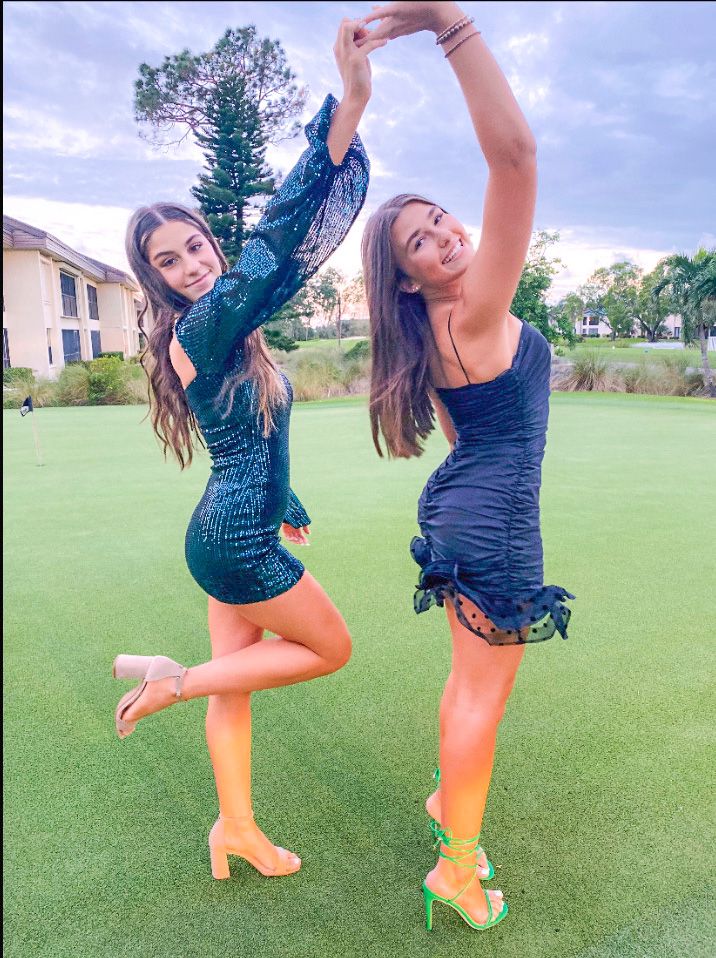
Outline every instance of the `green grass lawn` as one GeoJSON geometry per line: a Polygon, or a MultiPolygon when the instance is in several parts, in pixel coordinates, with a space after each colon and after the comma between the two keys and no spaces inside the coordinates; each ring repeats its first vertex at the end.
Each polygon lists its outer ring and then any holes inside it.
{"type": "Polygon", "coordinates": [[[127,686],[110,678],[116,652],[165,653],[190,666],[207,657],[206,602],[184,566],[182,537],[209,468],[203,456],[186,474],[162,460],[141,407],[49,408],[34,412],[46,465],[35,466],[31,420],[5,412],[5,953],[8,958],[241,958],[255,956],[298,958],[468,958],[698,958],[712,954],[713,839],[707,746],[714,729],[708,691],[713,674],[716,405],[706,401],[587,393],[554,395],[542,498],[547,580],[576,592],[569,638],[529,647],[500,734],[483,838],[510,906],[509,919],[487,934],[470,931],[453,912],[439,908],[433,934],[424,930],[419,882],[435,862],[423,807],[437,758],[437,706],[449,665],[449,632],[440,609],[416,618],[411,607],[416,570],[408,553],[418,493],[447,446],[436,434],[422,460],[379,461],[372,452],[364,400],[304,404],[294,409],[292,482],[315,519],[311,547],[297,552],[343,610],[354,637],[354,659],[336,676],[255,696],[255,808],[258,821],[275,841],[299,852],[305,865],[298,875],[271,881],[235,858],[230,882],[212,881],[205,839],[218,810],[203,735],[203,702],[185,703],[141,723],[135,735],[120,743],[112,728],[115,703],[127,686]]]}

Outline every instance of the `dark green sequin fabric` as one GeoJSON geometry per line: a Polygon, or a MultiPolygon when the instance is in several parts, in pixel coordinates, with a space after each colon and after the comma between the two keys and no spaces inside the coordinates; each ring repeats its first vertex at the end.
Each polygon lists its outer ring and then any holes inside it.
{"type": "Polygon", "coordinates": [[[200,299],[176,322],[176,336],[198,372],[185,392],[212,459],[212,470],[204,495],[196,507],[186,534],[186,559],[191,574],[205,592],[226,603],[241,604],[271,599],[297,584],[305,568],[281,543],[277,532],[282,521],[299,528],[311,521],[289,485],[289,430],[291,387],[286,379],[289,402],[274,411],[275,429],[265,438],[256,409],[254,382],[246,379],[235,388],[230,413],[219,396],[228,376],[233,379],[244,365],[243,339],[285,304],[341,244],[365,201],[370,165],[361,141],[356,134],[340,166],[333,165],[325,142],[337,102],[330,94],[314,119],[305,127],[309,146],[267,206],[264,215],[246,243],[236,266],[217,280],[212,290],[200,299]]]}

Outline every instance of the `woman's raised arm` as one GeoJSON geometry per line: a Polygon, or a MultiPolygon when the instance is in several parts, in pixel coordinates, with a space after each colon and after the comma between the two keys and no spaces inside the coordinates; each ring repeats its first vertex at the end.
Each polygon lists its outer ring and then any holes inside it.
{"type": "MultiPolygon", "coordinates": [[[[489,173],[484,200],[482,229],[478,249],[463,279],[464,314],[455,317],[459,324],[476,324],[482,327],[505,319],[520,279],[532,232],[537,184],[536,148],[534,137],[502,71],[476,28],[469,23],[442,43],[442,49],[458,79],[489,173]]],[[[365,19],[367,23],[378,19],[381,23],[370,33],[373,39],[391,38],[427,29],[439,36],[466,16],[458,4],[450,2],[395,2],[377,8],[365,19]]]]}
{"type": "Polygon", "coordinates": [[[196,302],[176,323],[176,337],[198,372],[220,372],[231,359],[238,343],[253,330],[265,322],[301,288],[343,241],[365,201],[369,172],[369,160],[355,130],[370,96],[370,69],[366,55],[386,41],[369,41],[355,51],[354,35],[363,33],[357,21],[343,21],[336,45],[336,59],[344,84],[344,95],[340,105],[330,93],[305,131],[309,145],[274,196],[247,241],[234,268],[217,279],[212,290],[196,302]]]}

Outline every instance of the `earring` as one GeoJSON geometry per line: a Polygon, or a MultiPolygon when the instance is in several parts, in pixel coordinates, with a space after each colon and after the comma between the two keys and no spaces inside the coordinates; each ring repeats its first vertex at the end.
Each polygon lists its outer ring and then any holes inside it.
{"type": "Polygon", "coordinates": [[[408,291],[409,293],[414,294],[420,291],[420,286],[418,285],[413,285],[408,291]]]}

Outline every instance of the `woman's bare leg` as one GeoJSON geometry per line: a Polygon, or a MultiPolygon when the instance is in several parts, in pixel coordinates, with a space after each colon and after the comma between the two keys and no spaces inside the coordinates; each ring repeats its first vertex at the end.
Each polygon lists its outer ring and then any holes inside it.
{"type": "MultiPolygon", "coordinates": [[[[239,650],[188,669],[183,679],[182,700],[206,696],[244,693],[293,684],[336,671],[348,661],[351,651],[350,635],[342,617],[321,587],[307,571],[297,584],[281,595],[267,601],[237,606],[242,617],[249,623],[261,629],[268,629],[282,638],[254,642],[239,650]]],[[[125,713],[124,719],[134,721],[160,710],[175,702],[175,681],[170,678],[149,683],[143,694],[125,713]]]]}
{"type": "MultiPolygon", "coordinates": [[[[253,820],[251,765],[251,695],[247,692],[229,692],[219,695],[209,695],[206,719],[206,736],[216,784],[224,837],[228,850],[262,862],[269,869],[279,868],[279,852],[253,820]]],[[[241,613],[241,607],[223,603],[211,597],[208,601],[208,619],[212,650],[212,659],[216,660],[254,645],[263,639],[264,629],[249,622],[241,613]]],[[[298,857],[291,854],[290,864],[300,865],[298,857]]]]}
{"type": "MultiPolygon", "coordinates": [[[[497,731],[524,652],[524,646],[491,646],[460,625],[452,606],[446,606],[453,642],[452,670],[446,684],[440,711],[440,824],[456,839],[473,838],[480,833],[492,771],[497,731]]],[[[432,890],[449,897],[456,894],[470,879],[471,871],[441,858],[427,880],[432,890]]],[[[487,919],[487,905],[477,879],[460,899],[460,903],[481,924],[487,919]]],[[[495,913],[500,909],[499,897],[491,892],[495,913]]],[[[464,863],[473,863],[473,857],[464,859],[464,863]]],[[[447,855],[455,853],[443,848],[447,855]]]]}
{"type": "MultiPolygon", "coordinates": [[[[215,777],[220,812],[223,817],[240,817],[251,814],[251,698],[249,693],[242,692],[209,696],[206,720],[206,737],[215,777]]],[[[263,640],[263,629],[246,620],[240,613],[240,607],[225,604],[209,596],[208,605],[208,619],[213,661],[242,650],[263,640]]]]}

